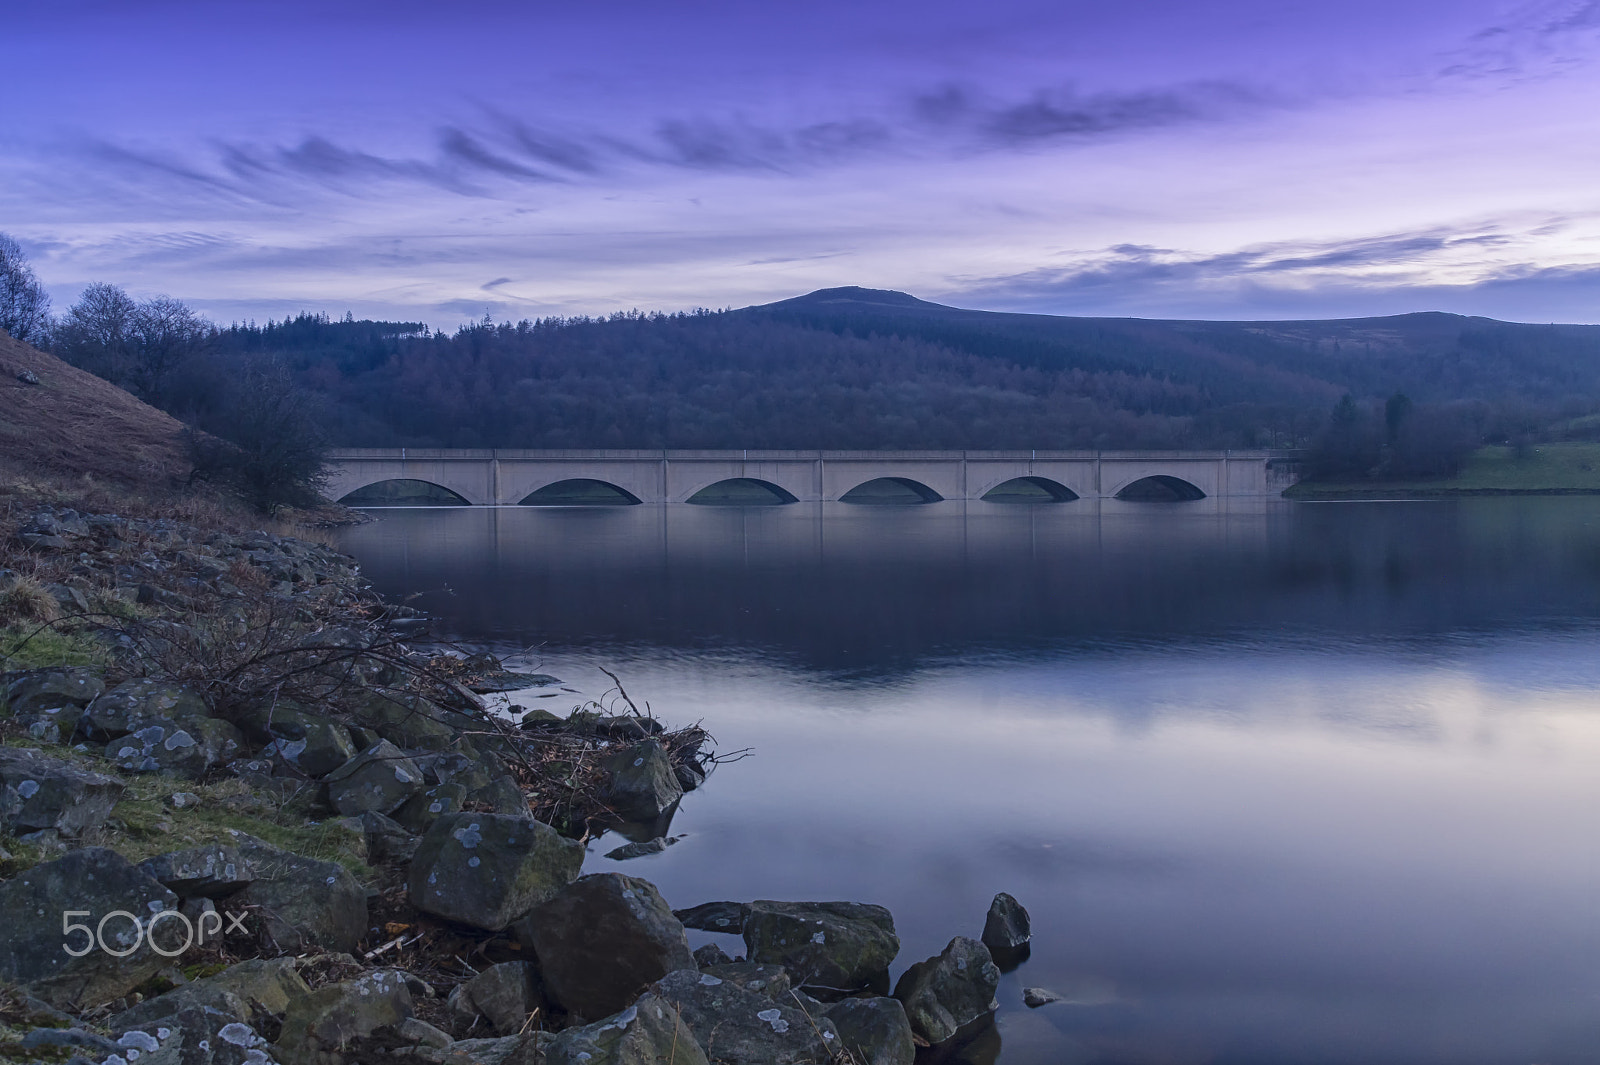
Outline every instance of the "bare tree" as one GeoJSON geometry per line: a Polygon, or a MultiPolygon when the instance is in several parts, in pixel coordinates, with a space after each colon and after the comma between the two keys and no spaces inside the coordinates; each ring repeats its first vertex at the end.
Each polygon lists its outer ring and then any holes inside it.
{"type": "Polygon", "coordinates": [[[214,328],[179,300],[161,296],[139,303],[132,324],[136,355],[132,378],[133,389],[151,405],[165,408],[169,382],[174,371],[190,359],[205,352],[214,334],[214,328]]]}
{"type": "Polygon", "coordinates": [[[61,322],[56,339],[56,351],[64,359],[133,392],[151,404],[166,408],[173,376],[178,369],[208,351],[216,330],[180,301],[162,296],[136,303],[122,288],[104,282],[89,285],[61,322]]]}
{"type": "Polygon", "coordinates": [[[93,283],[86,288],[57,326],[54,349],[56,353],[70,363],[126,388],[130,384],[134,359],[134,322],[138,314],[138,305],[121,287],[105,283],[93,283]]]}
{"type": "Polygon", "coordinates": [[[36,342],[43,340],[50,327],[50,300],[16,241],[5,233],[0,233],[0,326],[18,340],[36,342]]]}

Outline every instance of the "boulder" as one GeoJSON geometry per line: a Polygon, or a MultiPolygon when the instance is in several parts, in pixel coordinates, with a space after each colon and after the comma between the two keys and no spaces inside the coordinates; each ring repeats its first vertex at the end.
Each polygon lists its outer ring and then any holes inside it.
{"type": "Polygon", "coordinates": [[[224,845],[212,845],[163,854],[140,863],[140,868],[177,894],[186,897],[199,896],[214,898],[225,896],[246,886],[255,878],[254,870],[235,848],[224,845]]]}
{"type": "Polygon", "coordinates": [[[544,1049],[546,1059],[539,1065],[710,1065],[706,1055],[674,1007],[657,994],[646,994],[625,1009],[594,1024],[565,1030],[552,1038],[544,1049]]]}
{"type": "Polygon", "coordinates": [[[85,615],[91,612],[90,604],[83,591],[76,587],[59,583],[51,583],[44,586],[45,592],[55,600],[63,615],[85,615]]]}
{"type": "Polygon", "coordinates": [[[42,830],[52,830],[70,839],[96,828],[105,821],[124,790],[124,785],[118,780],[82,769],[67,761],[46,756],[35,750],[8,747],[0,749],[0,822],[8,833],[19,835],[42,830]]]}
{"type": "Polygon", "coordinates": [[[680,837],[658,837],[642,842],[633,842],[622,845],[606,853],[605,857],[611,860],[620,861],[662,853],[670,846],[676,843],[680,837]]]}
{"type": "Polygon", "coordinates": [[[103,1036],[76,1027],[70,1028],[37,1028],[27,1033],[19,1043],[22,1050],[40,1050],[46,1048],[62,1048],[81,1049],[89,1052],[96,1058],[118,1053],[121,1049],[118,1044],[103,1036]]]}
{"type": "Polygon", "coordinates": [[[144,1065],[265,1065],[272,1060],[269,1056],[270,1044],[253,1028],[227,1011],[198,1005],[123,1031],[117,1039],[117,1055],[104,1059],[111,1065],[122,1062],[144,1065]]]}
{"type": "Polygon", "coordinates": [[[683,927],[651,883],[616,873],[599,873],[580,878],[537,907],[517,928],[517,936],[536,953],[546,993],[567,1011],[585,1018],[605,1016],[626,1007],[646,986],[675,970],[696,968],[683,927]]]}
{"type": "Polygon", "coordinates": [[[965,937],[954,937],[939,956],[912,964],[895,984],[894,997],[904,1005],[913,1033],[928,1044],[940,1044],[954,1037],[964,1028],[984,1018],[997,1007],[993,998],[1001,976],[987,948],[981,942],[965,937]]]}
{"type": "Polygon", "coordinates": [[[456,740],[463,729],[478,727],[483,723],[474,717],[445,709],[415,693],[361,687],[348,693],[343,698],[356,723],[377,732],[380,736],[405,749],[440,750],[447,748],[456,740]]]}
{"type": "Polygon", "coordinates": [[[765,996],[790,1002],[795,1001],[789,994],[792,987],[789,975],[782,967],[742,961],[737,962],[729,961],[701,966],[701,972],[765,996]]]}
{"type": "Polygon", "coordinates": [[[429,829],[410,864],[407,883],[412,903],[424,912],[491,931],[499,931],[557,893],[579,875],[585,853],[582,844],[562,837],[547,825],[528,819],[496,814],[459,813],[442,816],[429,829]]]}
{"type": "Polygon", "coordinates": [[[268,1017],[282,1017],[294,1002],[310,994],[311,990],[298,973],[294,957],[253,959],[237,963],[214,975],[197,979],[140,1003],[108,1019],[106,1026],[117,1031],[143,1026],[196,1007],[207,1007],[229,1013],[242,1022],[256,1026],[268,1017]]]}
{"type": "Polygon", "coordinates": [[[349,731],[341,722],[291,703],[262,701],[245,707],[238,716],[238,724],[254,742],[265,744],[262,755],[279,758],[313,778],[320,778],[344,765],[359,752],[349,731]]]}
{"type": "Polygon", "coordinates": [[[842,1045],[859,1065],[913,1065],[916,1049],[912,1031],[904,1008],[899,1001],[891,997],[848,998],[826,1007],[826,1015],[835,1025],[842,1045]]]}
{"type": "Polygon", "coordinates": [[[426,832],[440,816],[461,811],[468,795],[468,789],[461,784],[447,783],[428,788],[413,796],[394,812],[394,820],[409,831],[419,835],[426,832]]]}
{"type": "Polygon", "coordinates": [[[669,974],[655,985],[653,992],[674,1005],[710,1061],[727,1065],[797,1065],[832,1061],[841,1044],[837,1031],[825,1015],[812,1016],[795,1001],[785,1001],[710,974],[683,969],[669,974]]]}
{"type": "Polygon", "coordinates": [[[681,910],[675,910],[674,914],[686,928],[706,931],[742,934],[751,909],[748,904],[729,901],[716,901],[681,910]]]}
{"type": "Polygon", "coordinates": [[[669,755],[656,739],[648,739],[617,752],[607,762],[608,777],[600,798],[619,818],[629,821],[652,821],[658,818],[682,798],[683,788],[677,779],[669,755]]]}
{"type": "Polygon", "coordinates": [[[284,1065],[342,1065],[346,1059],[341,1050],[353,1040],[369,1036],[379,1028],[401,1024],[412,1015],[413,1002],[403,974],[394,970],[379,970],[355,979],[321,988],[295,1001],[287,1012],[273,1052],[284,1065]]]}
{"type": "Polygon", "coordinates": [[[361,815],[358,819],[365,837],[369,859],[382,864],[402,864],[412,862],[422,840],[385,815],[374,812],[368,812],[361,815]]]}
{"type": "Polygon", "coordinates": [[[734,959],[725,952],[718,944],[708,943],[694,949],[692,954],[696,963],[702,970],[709,966],[732,963],[734,959]]]}
{"type": "Polygon", "coordinates": [[[234,760],[241,748],[241,738],[234,726],[217,719],[193,719],[182,722],[168,718],[140,719],[136,729],[110,741],[105,748],[104,756],[120,768],[130,772],[165,772],[191,779],[200,778],[209,768],[234,760]]]}
{"type": "Polygon", "coordinates": [[[229,909],[256,908],[265,937],[285,953],[300,954],[314,947],[349,953],[356,950],[367,927],[367,898],[365,889],[347,870],[335,863],[319,861],[283,851],[245,833],[229,830],[238,853],[253,868],[256,879],[230,899],[229,909]]]}
{"type": "Polygon", "coordinates": [[[449,1034],[434,1026],[416,1017],[410,1017],[390,1029],[396,1038],[407,1044],[435,1049],[443,1049],[449,1047],[455,1042],[449,1034]]]}
{"type": "Polygon", "coordinates": [[[92,739],[109,739],[132,732],[151,721],[174,721],[185,727],[193,722],[210,718],[209,708],[199,694],[181,685],[156,678],[137,678],[120,684],[96,698],[89,704],[82,721],[82,727],[92,739]]]}
{"type": "Polygon", "coordinates": [[[1023,1000],[1025,1005],[1030,1008],[1038,1008],[1055,1002],[1064,1001],[1065,996],[1050,989],[1039,987],[1024,987],[1023,992],[1023,1000]]]}
{"type": "Polygon", "coordinates": [[[488,1019],[501,1036],[521,1032],[530,1016],[542,1003],[538,970],[531,963],[514,961],[492,965],[458,988],[461,1005],[488,1019]]]}
{"type": "Polygon", "coordinates": [[[413,1047],[410,1051],[411,1058],[421,1065],[549,1065],[545,1052],[553,1037],[541,1030],[520,1035],[454,1040],[445,1047],[425,1050],[413,1047]]]}
{"type": "Polygon", "coordinates": [[[981,939],[994,955],[998,955],[1015,952],[1029,944],[1031,937],[1031,924],[1028,912],[1013,896],[1002,892],[995,896],[988,911],[981,939]]]}
{"type": "Polygon", "coordinates": [[[864,989],[886,991],[888,986],[888,967],[900,950],[891,913],[881,906],[848,902],[784,902],[759,900],[751,904],[743,929],[749,960],[784,966],[797,984],[818,993],[840,994],[864,989]]]}
{"type": "Polygon", "coordinates": [[[527,817],[528,813],[526,798],[501,759],[491,752],[480,751],[464,738],[433,754],[420,755],[415,759],[429,784],[458,785],[466,789],[464,802],[485,804],[492,812],[527,817]]]}
{"type": "Polygon", "coordinates": [[[83,709],[105,690],[102,678],[90,670],[78,668],[48,668],[9,674],[3,688],[4,702],[13,717],[24,723],[42,719],[57,720],[60,724],[62,737],[71,734],[83,709]]]}
{"type": "MultiPolygon", "coordinates": [[[[119,911],[145,921],[158,912],[177,909],[178,897],[115,852],[102,848],[83,848],[28,870],[0,884],[0,979],[28,987],[36,997],[57,1008],[92,1007],[127,994],[172,962],[152,948],[148,936],[136,931],[132,918],[111,915],[119,911]],[[122,958],[101,950],[99,941],[78,958],[64,948],[79,950],[89,945],[96,931],[111,952],[128,951],[122,958]],[[66,920],[87,927],[91,930],[63,933],[63,912],[85,913],[66,920]]],[[[185,936],[179,921],[166,919],[157,926],[158,945],[169,951],[181,949],[185,936]]]]}
{"type": "Polygon", "coordinates": [[[331,805],[342,814],[356,816],[369,811],[390,814],[423,789],[422,774],[415,763],[389,741],[384,740],[366,750],[326,777],[331,805]]]}

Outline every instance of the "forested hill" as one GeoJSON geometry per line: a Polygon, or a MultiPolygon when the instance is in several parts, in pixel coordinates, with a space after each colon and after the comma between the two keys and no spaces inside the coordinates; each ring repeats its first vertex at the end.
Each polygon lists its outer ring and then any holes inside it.
{"type": "Polygon", "coordinates": [[[1303,444],[1320,429],[1333,405],[1348,392],[1370,406],[1399,391],[1418,404],[1452,408],[1487,439],[1600,411],[1600,327],[1524,325],[1435,313],[1358,320],[1250,323],[1077,318],[962,310],[883,290],[840,288],[741,310],[476,324],[446,336],[417,325],[304,317],[264,326],[234,326],[217,335],[218,356],[270,355],[287,361],[299,383],[319,397],[331,436],[340,445],[481,447],[940,448],[1234,447],[1303,444]]]}

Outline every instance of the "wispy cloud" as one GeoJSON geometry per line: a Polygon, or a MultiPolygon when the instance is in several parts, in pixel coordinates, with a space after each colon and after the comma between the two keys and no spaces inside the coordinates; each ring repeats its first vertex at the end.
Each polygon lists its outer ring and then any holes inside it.
{"type": "Polygon", "coordinates": [[[1439,74],[1444,77],[1466,79],[1515,79],[1542,76],[1581,64],[1593,58],[1596,40],[1600,35],[1600,0],[1539,0],[1512,10],[1506,17],[1473,33],[1463,45],[1447,54],[1439,74]]]}
{"type": "Polygon", "coordinates": [[[1388,234],[1324,242],[1277,242],[1200,256],[1148,245],[1116,245],[1060,265],[989,278],[966,278],[958,281],[951,296],[969,305],[1060,313],[1205,317],[1303,316],[1442,308],[1469,313],[1494,313],[1537,320],[1589,320],[1594,315],[1584,307],[1600,297],[1600,264],[1541,265],[1517,258],[1530,232],[1558,230],[1565,223],[1554,219],[1527,230],[1486,226],[1388,234]]]}
{"type": "Polygon", "coordinates": [[[869,158],[936,159],[947,155],[1080,145],[1176,125],[1226,121],[1270,105],[1268,94],[1241,84],[1201,83],[1126,92],[1081,93],[1069,86],[1048,86],[1008,96],[954,83],[888,97],[878,109],[795,124],[737,114],[663,116],[623,128],[541,122],[490,110],[477,121],[445,124],[435,131],[431,151],[389,151],[314,131],[289,144],[227,140],[157,151],[101,138],[78,142],[65,153],[92,163],[97,180],[240,202],[302,207],[301,190],[310,188],[341,195],[365,195],[376,185],[403,184],[465,197],[493,197],[532,187],[622,184],[655,170],[806,176],[869,158]]]}
{"type": "Polygon", "coordinates": [[[971,87],[951,84],[916,97],[913,107],[916,114],[928,127],[987,145],[1019,146],[1047,143],[1081,141],[1165,127],[1231,118],[1275,102],[1266,90],[1232,82],[1203,82],[1127,92],[1082,93],[1069,86],[1041,88],[1019,100],[997,99],[971,87]]]}

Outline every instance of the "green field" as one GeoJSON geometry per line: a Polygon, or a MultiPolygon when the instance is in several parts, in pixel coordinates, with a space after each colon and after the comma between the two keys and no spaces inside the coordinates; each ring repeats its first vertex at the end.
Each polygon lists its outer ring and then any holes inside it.
{"type": "Polygon", "coordinates": [[[1290,499],[1419,498],[1478,495],[1547,494],[1600,494],[1600,443],[1552,443],[1524,449],[1520,454],[1511,447],[1486,447],[1472,454],[1458,476],[1449,479],[1334,482],[1301,482],[1284,493],[1290,499]]]}

